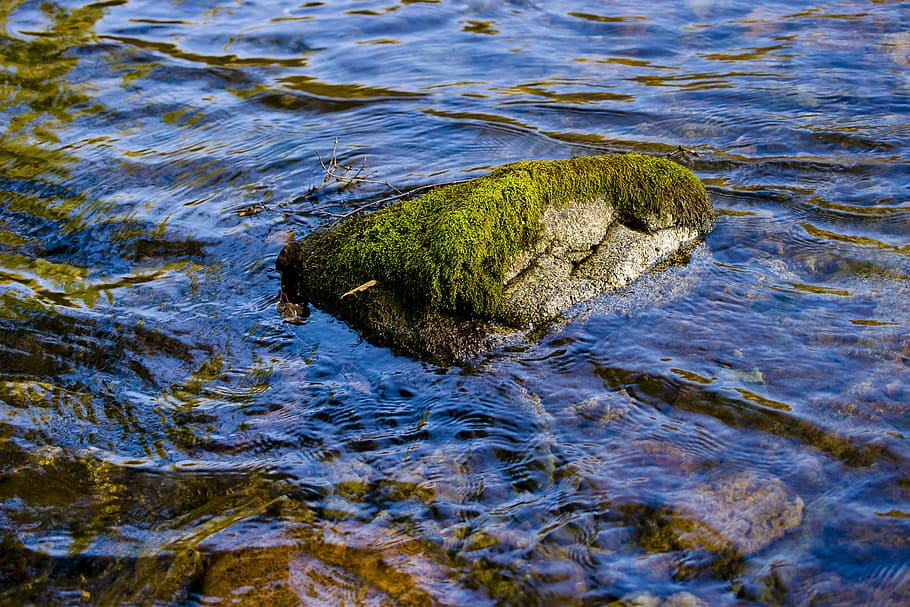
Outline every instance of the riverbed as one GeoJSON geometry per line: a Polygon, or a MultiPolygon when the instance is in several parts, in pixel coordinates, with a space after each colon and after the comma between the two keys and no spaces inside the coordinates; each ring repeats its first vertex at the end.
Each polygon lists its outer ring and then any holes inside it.
{"type": "Polygon", "coordinates": [[[10,1],[0,10],[0,605],[677,605],[907,605],[910,597],[910,3],[883,0],[753,2],[721,0],[581,2],[569,0],[109,1],[10,1]],[[307,318],[287,314],[274,262],[283,245],[361,207],[410,189],[478,176],[505,162],[627,152],[674,157],[702,178],[719,219],[705,240],[625,289],[568,310],[563,318],[463,365],[439,367],[369,343],[346,325],[315,308],[307,318]]]}

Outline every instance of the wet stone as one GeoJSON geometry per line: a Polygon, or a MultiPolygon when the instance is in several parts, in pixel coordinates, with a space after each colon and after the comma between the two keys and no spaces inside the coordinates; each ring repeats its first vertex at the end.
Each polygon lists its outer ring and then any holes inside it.
{"type": "Polygon", "coordinates": [[[279,534],[266,540],[273,545],[243,545],[250,538],[239,538],[241,545],[209,554],[199,585],[201,594],[210,602],[237,605],[367,605],[379,607],[443,607],[459,604],[485,604],[483,597],[452,582],[453,575],[443,558],[419,540],[389,529],[349,522],[318,526],[298,533],[279,534]]]}
{"type": "Polygon", "coordinates": [[[651,268],[708,233],[714,227],[714,213],[702,183],[689,170],[669,160],[636,154],[628,154],[553,161],[530,161],[501,166],[488,175],[468,182],[440,186],[417,198],[403,200],[372,213],[350,219],[287,245],[276,262],[282,276],[282,304],[312,304],[349,323],[370,341],[425,360],[444,364],[465,362],[483,351],[554,319],[571,307],[629,284],[651,268]]]}
{"type": "Polygon", "coordinates": [[[744,557],[760,551],[801,523],[804,509],[803,500],[778,479],[773,477],[761,477],[752,473],[735,473],[727,476],[711,484],[698,488],[690,494],[686,503],[678,505],[677,528],[680,532],[677,540],[680,546],[690,549],[706,549],[712,552],[719,553],[732,548],[744,557]]]}
{"type": "Polygon", "coordinates": [[[700,236],[694,228],[665,229],[652,233],[633,230],[621,224],[606,201],[599,199],[582,202],[574,202],[561,209],[548,209],[543,218],[544,227],[541,242],[533,251],[525,252],[511,267],[505,284],[504,299],[498,318],[515,327],[529,326],[552,319],[571,306],[627,285],[649,268],[668,257],[686,243],[694,241],[700,236]]]}
{"type": "Polygon", "coordinates": [[[694,595],[688,592],[678,592],[666,597],[660,597],[648,592],[630,594],[623,598],[621,604],[624,607],[708,607],[709,603],[694,595]]]}

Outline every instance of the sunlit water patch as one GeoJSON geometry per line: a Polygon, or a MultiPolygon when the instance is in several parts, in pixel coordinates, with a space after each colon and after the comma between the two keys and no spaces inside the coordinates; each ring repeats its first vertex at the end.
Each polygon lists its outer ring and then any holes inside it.
{"type": "Polygon", "coordinates": [[[910,333],[910,42],[906,2],[753,3],[713,0],[597,5],[568,1],[124,2],[6,2],[0,12],[0,604],[605,605],[905,605],[910,599],[910,333]],[[284,243],[364,204],[403,189],[469,177],[511,160],[633,151],[665,155],[676,154],[703,179],[718,213],[717,228],[705,241],[626,289],[568,311],[566,318],[462,367],[437,368],[366,343],[346,325],[317,310],[292,324],[281,314],[274,260],[284,243]],[[361,179],[355,186],[325,176],[333,165],[361,179]]]}

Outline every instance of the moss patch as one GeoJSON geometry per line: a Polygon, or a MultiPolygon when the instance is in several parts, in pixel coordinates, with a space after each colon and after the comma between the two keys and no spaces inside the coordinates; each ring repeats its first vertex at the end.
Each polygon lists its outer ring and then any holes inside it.
{"type": "Polygon", "coordinates": [[[541,236],[543,212],[551,205],[563,206],[573,201],[604,199],[610,203],[626,226],[649,232],[673,226],[688,226],[706,234],[715,219],[703,185],[689,170],[669,160],[636,154],[574,158],[569,160],[520,162],[499,167],[488,175],[468,182],[439,187],[417,198],[403,200],[377,212],[352,219],[331,230],[313,234],[284,253],[278,269],[297,274],[298,297],[317,304],[334,301],[351,289],[372,279],[406,303],[427,309],[470,316],[493,317],[502,302],[505,274],[520,252],[532,248],[541,236]],[[286,267],[292,258],[296,267],[286,267]]]}

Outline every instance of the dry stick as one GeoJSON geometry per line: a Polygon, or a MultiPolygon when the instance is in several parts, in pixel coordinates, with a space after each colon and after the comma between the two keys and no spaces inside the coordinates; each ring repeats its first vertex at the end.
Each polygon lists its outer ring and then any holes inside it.
{"type": "Polygon", "coordinates": [[[337,161],[336,152],[338,139],[336,137],[333,141],[333,145],[332,154],[330,162],[332,167],[332,171],[328,168],[319,153],[316,154],[319,161],[324,170],[323,184],[327,183],[330,175],[334,177],[334,171],[337,167],[337,161]]]}
{"type": "Polygon", "coordinates": [[[440,187],[454,185],[473,181],[469,178],[436,184],[428,184],[411,189],[403,192],[393,187],[397,194],[363,204],[344,214],[340,215],[340,219],[349,217],[374,206],[380,206],[384,204],[406,198],[424,190],[440,187]]]}
{"type": "MultiPolygon", "coordinates": [[[[348,177],[346,174],[355,169],[351,166],[340,165],[344,172],[338,175],[338,163],[334,145],[332,155],[328,167],[317,152],[317,156],[324,171],[324,175],[323,184],[329,183],[330,177],[334,182],[343,183],[348,188],[360,183],[369,183],[383,185],[396,192],[401,194],[400,190],[387,181],[382,181],[370,179],[366,177],[360,177],[366,168],[366,157],[363,158],[361,165],[353,177],[348,177]]],[[[337,138],[334,143],[337,145],[337,138]]]]}
{"type": "Polygon", "coordinates": [[[674,159],[679,158],[685,160],[689,156],[700,157],[700,154],[695,150],[690,148],[686,148],[679,144],[676,149],[667,154],[666,157],[670,159],[674,159]]]}
{"type": "Polygon", "coordinates": [[[305,197],[309,196],[331,183],[341,183],[348,187],[353,187],[361,183],[368,183],[381,185],[395,192],[396,194],[363,204],[345,213],[340,214],[331,212],[324,209],[316,209],[305,211],[290,211],[294,214],[300,213],[305,214],[316,212],[336,218],[325,230],[333,228],[342,220],[369,209],[412,196],[417,193],[432,188],[465,183],[471,179],[456,180],[439,184],[429,184],[403,191],[393,185],[388,181],[375,180],[360,176],[366,168],[366,157],[364,157],[360,167],[352,178],[346,174],[355,169],[351,166],[339,165],[337,157],[337,137],[333,143],[333,148],[328,163],[317,152],[317,157],[324,171],[323,181],[321,187],[312,187],[305,197]],[[339,166],[343,169],[343,173],[339,174],[339,166]]]}

